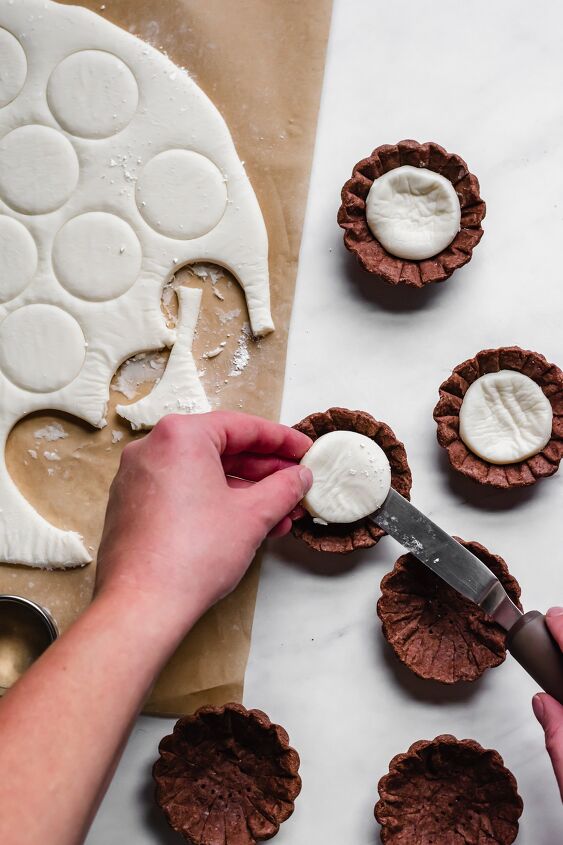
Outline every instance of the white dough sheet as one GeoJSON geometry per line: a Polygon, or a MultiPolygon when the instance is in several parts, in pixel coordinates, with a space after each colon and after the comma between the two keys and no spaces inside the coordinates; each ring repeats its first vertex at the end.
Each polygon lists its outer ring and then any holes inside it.
{"type": "MultiPolygon", "coordinates": [[[[181,265],[198,261],[212,261],[231,270],[244,289],[253,333],[260,337],[274,329],[270,312],[267,235],[259,206],[222,116],[189,76],[158,51],[86,9],[43,0],[0,0],[0,439],[3,456],[8,433],[19,419],[34,411],[53,409],[76,415],[96,427],[104,427],[111,378],[121,362],[141,351],[174,345],[177,333],[167,328],[160,306],[162,287],[181,265]]],[[[53,527],[35,512],[11,480],[3,457],[0,461],[0,560],[44,567],[72,567],[91,559],[79,535],[53,527]]],[[[177,413],[209,408],[190,354],[201,297],[193,290],[181,297],[178,343],[187,347],[173,351],[161,391],[143,407],[127,406],[123,415],[140,426],[152,425],[167,412],[173,396],[177,413]]]]}

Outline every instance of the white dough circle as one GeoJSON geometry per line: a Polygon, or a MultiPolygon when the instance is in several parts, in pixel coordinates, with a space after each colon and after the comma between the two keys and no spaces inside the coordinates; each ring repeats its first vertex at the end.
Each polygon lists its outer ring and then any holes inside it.
{"type": "Polygon", "coordinates": [[[142,251],[138,238],[130,225],[116,215],[95,211],[80,215],[66,222],[56,236],[53,248],[53,266],[59,282],[73,295],[89,301],[104,301],[116,298],[125,292],[135,283],[141,267],[142,251]]]}
{"type": "Polygon", "coordinates": [[[111,53],[98,50],[84,50],[72,54],[64,59],[53,71],[48,82],[47,95],[49,106],[53,115],[61,126],[72,135],[92,139],[106,138],[122,130],[132,119],[137,109],[139,94],[137,83],[131,71],[123,61],[111,53]]]}
{"type": "Polygon", "coordinates": [[[364,435],[351,431],[338,430],[319,437],[301,460],[301,464],[308,467],[313,475],[313,484],[302,503],[312,516],[325,523],[350,523],[358,520],[373,512],[384,502],[391,486],[391,473],[388,460],[382,449],[372,440],[364,435]]]}
{"type": "Polygon", "coordinates": [[[136,191],[137,205],[146,222],[155,230],[172,238],[181,239],[194,239],[210,232],[221,220],[227,206],[227,191],[224,177],[216,166],[206,157],[191,150],[175,149],[159,153],[145,165],[137,182],[136,191]]]}
{"type": "Polygon", "coordinates": [[[460,437],[470,450],[488,462],[494,464],[510,464],[524,460],[540,452],[548,442],[551,436],[553,414],[550,402],[536,382],[522,373],[511,370],[503,370],[483,375],[469,386],[459,411],[460,437]]]}
{"type": "Polygon", "coordinates": [[[25,82],[27,74],[27,61],[25,53],[19,41],[7,30],[0,28],[0,108],[11,103],[20,92],[25,82]]]}
{"type": "Polygon", "coordinates": [[[371,232],[388,252],[398,257],[413,260],[422,260],[432,257],[448,246],[460,230],[461,212],[459,200],[454,187],[450,181],[440,174],[428,169],[406,165],[391,170],[374,180],[366,200],[366,219],[371,232]]]}
{"type": "Polygon", "coordinates": [[[22,213],[33,214],[43,214],[57,209],[65,203],[74,190],[78,182],[79,168],[76,154],[70,142],[57,130],[41,125],[25,125],[10,131],[0,142],[0,196],[11,208],[22,213]]]}
{"type": "Polygon", "coordinates": [[[0,218],[0,301],[4,302],[14,298],[27,286],[32,279],[36,271],[38,258],[36,245],[31,235],[22,223],[3,214],[0,218]]]}
{"type": "Polygon", "coordinates": [[[39,393],[55,391],[69,384],[79,373],[85,359],[86,347],[84,335],[77,321],[61,308],[47,304],[31,304],[11,312],[0,325],[0,368],[11,382],[22,389],[39,393]]]}

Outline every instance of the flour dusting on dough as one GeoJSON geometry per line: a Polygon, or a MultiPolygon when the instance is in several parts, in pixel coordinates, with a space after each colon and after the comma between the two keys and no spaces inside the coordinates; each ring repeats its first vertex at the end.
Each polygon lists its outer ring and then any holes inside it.
{"type": "Polygon", "coordinates": [[[200,263],[191,265],[189,269],[196,276],[204,281],[208,279],[210,280],[213,286],[217,285],[220,280],[224,279],[224,272],[222,268],[212,265],[200,263]]]}
{"type": "Polygon", "coordinates": [[[241,374],[248,364],[250,357],[248,346],[249,339],[252,339],[252,335],[249,323],[244,323],[238,340],[237,347],[232,359],[232,368],[228,376],[240,376],[241,374]]]}
{"type": "Polygon", "coordinates": [[[51,461],[60,461],[61,459],[60,455],[55,451],[44,451],[43,454],[46,460],[51,461]]]}
{"type": "Polygon", "coordinates": [[[229,311],[224,311],[220,309],[216,309],[216,314],[222,324],[229,322],[236,318],[240,316],[241,312],[240,308],[236,308],[229,311]]]}
{"type": "Polygon", "coordinates": [[[112,390],[122,393],[128,399],[133,399],[137,396],[139,389],[142,384],[158,381],[164,372],[166,364],[166,357],[160,353],[140,353],[125,362],[118,371],[115,381],[111,386],[112,390]]]}
{"type": "Polygon", "coordinates": [[[177,316],[172,310],[171,306],[176,297],[175,293],[175,289],[172,282],[164,286],[161,301],[164,312],[167,322],[170,327],[175,327],[177,322],[177,316]]]}
{"type": "MultiPolygon", "coordinates": [[[[137,169],[142,163],[142,159],[131,154],[117,154],[111,158],[108,163],[110,168],[118,168],[123,178],[127,182],[136,182],[138,177],[137,169]]],[[[103,174],[101,178],[105,178],[103,174]]]]}
{"type": "Polygon", "coordinates": [[[34,432],[34,439],[39,440],[43,439],[51,442],[61,439],[67,438],[68,434],[60,423],[55,423],[53,424],[49,424],[42,428],[38,429],[34,432]]]}

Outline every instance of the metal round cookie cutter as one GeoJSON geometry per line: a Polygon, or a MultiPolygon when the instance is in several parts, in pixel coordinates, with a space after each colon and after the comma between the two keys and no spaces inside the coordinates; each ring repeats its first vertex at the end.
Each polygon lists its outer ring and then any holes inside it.
{"type": "Polygon", "coordinates": [[[25,671],[46,649],[57,638],[59,633],[55,622],[47,610],[29,599],[14,595],[0,594],[0,696],[4,694],[21,676],[25,671]]]}

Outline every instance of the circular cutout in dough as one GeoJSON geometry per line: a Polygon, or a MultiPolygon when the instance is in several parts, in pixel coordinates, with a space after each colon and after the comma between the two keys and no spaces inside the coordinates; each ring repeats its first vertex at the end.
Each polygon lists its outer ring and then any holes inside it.
{"type": "Polygon", "coordinates": [[[227,204],[227,191],[224,177],[216,166],[206,157],[193,151],[176,149],[159,153],[145,165],[137,182],[136,191],[137,205],[146,222],[157,231],[174,239],[195,239],[210,232],[221,220],[227,204]]]}
{"type": "Polygon", "coordinates": [[[55,306],[47,304],[31,304],[11,312],[0,325],[0,368],[11,382],[22,389],[38,393],[51,392],[62,388],[71,383],[81,370],[86,352],[86,345],[84,335],[77,321],[66,312],[55,306]]]}
{"type": "Polygon", "coordinates": [[[74,190],[78,182],[79,168],[76,154],[70,142],[58,131],[42,125],[25,125],[11,131],[0,142],[0,195],[11,208],[22,213],[33,214],[43,214],[57,209],[65,203],[74,190]]]}
{"type": "Polygon", "coordinates": [[[383,503],[391,487],[391,473],[388,460],[382,449],[369,437],[352,431],[338,430],[323,435],[316,440],[300,462],[313,472],[313,484],[303,501],[304,506],[312,516],[325,523],[350,523],[366,517],[383,503]]]}
{"type": "Polygon", "coordinates": [[[460,202],[453,185],[445,176],[428,169],[406,165],[388,171],[373,181],[366,200],[366,219],[371,232],[388,252],[397,257],[412,260],[423,260],[438,254],[451,243],[460,229],[461,217],[460,202]]]}
{"type": "Polygon", "coordinates": [[[0,301],[5,302],[16,297],[31,281],[36,271],[38,258],[36,245],[29,231],[18,221],[3,214],[0,218],[0,301]]]}
{"type": "Polygon", "coordinates": [[[129,124],[137,109],[139,94],[137,83],[133,74],[127,65],[115,55],[101,50],[84,50],[72,54],[64,59],[53,71],[48,82],[47,97],[51,112],[61,126],[72,135],[92,139],[106,138],[115,134],[129,124]]]}
{"type": "Polygon", "coordinates": [[[14,100],[20,92],[25,82],[27,74],[27,61],[25,53],[19,41],[7,30],[0,28],[0,109],[14,100]]]}
{"type": "Polygon", "coordinates": [[[536,382],[522,373],[512,370],[501,370],[483,375],[471,384],[465,394],[459,413],[459,434],[466,446],[477,455],[492,464],[510,464],[525,460],[541,451],[551,438],[553,414],[550,402],[536,382]]]}
{"type": "Polygon", "coordinates": [[[73,295],[89,301],[104,301],[116,298],[128,290],[136,281],[141,267],[142,251],[138,238],[129,224],[115,215],[96,211],[80,215],[66,222],[56,236],[53,248],[53,266],[59,282],[73,295]]]}

